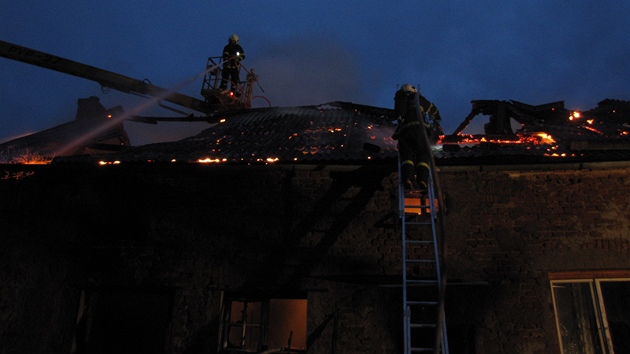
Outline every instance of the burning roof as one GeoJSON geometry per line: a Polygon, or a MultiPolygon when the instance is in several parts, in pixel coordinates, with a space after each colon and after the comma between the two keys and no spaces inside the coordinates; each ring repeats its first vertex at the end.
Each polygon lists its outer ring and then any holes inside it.
{"type": "MultiPolygon", "coordinates": [[[[375,162],[394,161],[397,157],[396,142],[390,138],[396,126],[392,110],[344,102],[333,102],[316,106],[264,108],[220,113],[215,118],[221,122],[195,136],[174,142],[151,144],[105,155],[64,157],[56,158],[55,162],[84,161],[169,162],[253,164],[257,163],[360,164],[375,162]]],[[[527,163],[551,163],[575,161],[603,161],[630,160],[630,102],[606,99],[600,102],[597,107],[587,111],[579,112],[566,110],[562,101],[535,106],[515,101],[482,100],[473,102],[472,112],[452,135],[443,136],[432,150],[439,165],[527,163]],[[490,116],[484,134],[471,135],[460,133],[474,117],[480,114],[490,116]]]]}
{"type": "Polygon", "coordinates": [[[442,149],[435,157],[439,159],[447,159],[448,163],[462,160],[504,163],[506,157],[520,157],[519,162],[599,161],[630,160],[630,102],[606,99],[598,103],[598,107],[583,112],[566,110],[563,102],[555,102],[537,106],[533,106],[515,101],[500,101],[494,100],[472,101],[473,107],[471,113],[458,128],[453,135],[443,137],[441,141],[442,149]],[[478,114],[489,115],[489,122],[484,125],[484,134],[476,135],[460,134],[469,122],[478,114]],[[514,126],[519,127],[513,131],[514,126]]]}
{"type": "Polygon", "coordinates": [[[219,123],[195,136],[178,141],[145,145],[122,152],[92,157],[68,157],[55,159],[59,161],[74,161],[88,158],[108,161],[162,162],[235,163],[239,164],[262,163],[337,163],[344,164],[363,163],[374,158],[380,159],[396,156],[396,142],[390,138],[396,126],[392,123],[393,110],[341,102],[334,102],[315,106],[262,108],[218,113],[216,119],[219,123]],[[366,143],[373,149],[364,149],[366,143]]]}

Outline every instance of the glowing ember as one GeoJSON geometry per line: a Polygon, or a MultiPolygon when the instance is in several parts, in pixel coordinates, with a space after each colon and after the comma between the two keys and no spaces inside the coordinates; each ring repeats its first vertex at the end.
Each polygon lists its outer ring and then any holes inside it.
{"type": "MultiPolygon", "coordinates": [[[[554,153],[548,153],[544,154],[544,156],[551,157],[565,157],[568,155],[565,153],[560,153],[562,154],[554,153]]],[[[573,154],[572,156],[574,156],[573,154]]]]}
{"type": "Polygon", "coordinates": [[[581,117],[581,113],[577,111],[575,111],[570,115],[569,120],[579,119],[581,117]]]}
{"type": "Polygon", "coordinates": [[[592,127],[586,126],[582,126],[583,128],[596,133],[602,135],[603,135],[603,132],[600,131],[592,127]]]}
{"type": "Polygon", "coordinates": [[[197,162],[200,163],[218,163],[227,161],[227,159],[225,158],[221,159],[215,158],[217,159],[208,158],[204,158],[206,159],[198,159],[197,162]]]}
{"type": "Polygon", "coordinates": [[[6,180],[13,179],[20,180],[20,179],[32,176],[36,172],[32,171],[22,171],[14,172],[4,171],[4,175],[0,175],[0,180],[6,180]]]}
{"type": "Polygon", "coordinates": [[[533,135],[539,138],[540,138],[540,143],[543,144],[551,144],[555,143],[555,141],[552,137],[552,136],[546,133],[541,133],[537,133],[533,135]]]}
{"type": "Polygon", "coordinates": [[[42,159],[36,160],[30,160],[22,162],[22,164],[29,165],[42,165],[49,164],[51,163],[51,159],[47,159],[43,158],[42,159]]]}
{"type": "MultiPolygon", "coordinates": [[[[550,134],[542,132],[533,132],[531,133],[517,133],[514,139],[497,138],[493,138],[485,136],[478,136],[462,134],[458,135],[460,138],[457,143],[468,144],[490,143],[501,144],[526,144],[526,143],[538,145],[538,144],[545,145],[556,143],[550,134]]],[[[440,136],[438,143],[443,143],[444,136],[440,136]]]]}

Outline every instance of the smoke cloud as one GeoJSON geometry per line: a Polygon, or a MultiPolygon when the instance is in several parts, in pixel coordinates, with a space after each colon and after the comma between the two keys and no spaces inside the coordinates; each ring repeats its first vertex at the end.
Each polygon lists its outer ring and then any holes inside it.
{"type": "MultiPolygon", "coordinates": [[[[313,38],[307,38],[259,43],[252,54],[247,53],[249,59],[243,62],[247,69],[254,68],[259,77],[259,83],[263,90],[260,94],[268,98],[273,106],[295,106],[319,104],[335,101],[363,102],[369,99],[369,95],[364,90],[365,85],[364,76],[357,65],[358,59],[356,54],[340,43],[325,37],[313,38]]],[[[260,92],[258,86],[255,92],[260,92]]],[[[254,99],[252,104],[258,103],[254,99]]]]}

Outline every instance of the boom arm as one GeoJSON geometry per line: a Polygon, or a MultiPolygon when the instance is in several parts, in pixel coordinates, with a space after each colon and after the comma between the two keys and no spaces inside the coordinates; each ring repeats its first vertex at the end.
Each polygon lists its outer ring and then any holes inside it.
{"type": "Polygon", "coordinates": [[[205,114],[210,114],[216,108],[204,101],[150,84],[146,82],[101,69],[49,54],[32,49],[13,44],[0,40],[0,56],[10,59],[23,62],[90,80],[95,81],[104,86],[123,92],[159,97],[164,100],[205,114]]]}

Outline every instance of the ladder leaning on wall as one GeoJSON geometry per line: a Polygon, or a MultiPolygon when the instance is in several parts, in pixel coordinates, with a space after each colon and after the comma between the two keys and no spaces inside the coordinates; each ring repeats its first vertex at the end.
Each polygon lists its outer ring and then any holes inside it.
{"type": "MultiPolygon", "coordinates": [[[[399,202],[399,215],[402,225],[402,273],[404,336],[404,354],[419,353],[449,354],[444,310],[446,275],[444,270],[445,254],[444,229],[440,215],[444,207],[434,160],[430,153],[430,175],[427,190],[405,190],[402,180],[398,182],[399,202]]],[[[399,156],[398,163],[398,176],[401,172],[401,160],[399,156]]],[[[428,151],[432,151],[426,138],[428,151]]]]}

